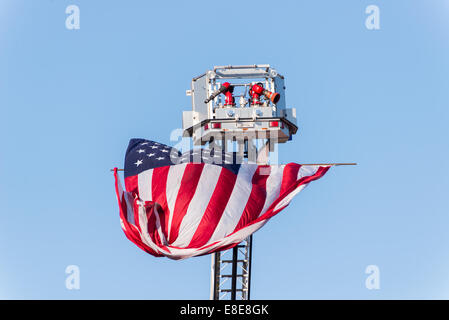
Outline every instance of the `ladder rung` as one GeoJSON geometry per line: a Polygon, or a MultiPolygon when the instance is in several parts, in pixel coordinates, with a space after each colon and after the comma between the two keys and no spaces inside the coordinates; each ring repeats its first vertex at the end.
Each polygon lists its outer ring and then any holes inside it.
{"type": "MultiPolygon", "coordinates": [[[[230,289],[220,289],[220,292],[231,292],[234,290],[230,289]]],[[[238,292],[247,291],[247,289],[246,289],[235,289],[235,291],[240,291],[238,292]]]]}
{"type": "MultiPolygon", "coordinates": [[[[222,278],[230,278],[233,276],[231,275],[221,275],[222,278]]],[[[243,275],[237,275],[237,277],[243,277],[243,275]]]]}
{"type": "MultiPolygon", "coordinates": [[[[234,261],[232,260],[221,260],[222,263],[231,263],[234,261]]],[[[243,259],[245,260],[235,260],[239,263],[240,262],[247,262],[247,260],[243,259]]]]}

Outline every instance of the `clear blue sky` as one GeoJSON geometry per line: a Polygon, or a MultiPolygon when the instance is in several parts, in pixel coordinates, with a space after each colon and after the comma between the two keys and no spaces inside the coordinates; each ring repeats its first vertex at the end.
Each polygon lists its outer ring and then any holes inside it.
{"type": "Polygon", "coordinates": [[[252,295],[253,299],[374,299],[449,298],[449,166],[449,0],[297,1],[258,1],[255,9],[253,1],[168,1],[0,0],[0,299],[209,299],[210,256],[175,261],[149,256],[127,240],[121,230],[111,167],[122,166],[128,139],[136,137],[170,143],[170,132],[181,126],[181,112],[191,108],[186,92],[193,77],[216,65],[269,63],[286,77],[287,103],[298,110],[300,133],[289,143],[280,147],[281,162],[359,162],[357,167],[337,167],[297,196],[288,208],[274,218],[254,236],[252,295]],[[65,267],[78,264],[81,272],[80,290],[65,289],[65,267]],[[66,7],[72,3],[80,7],[80,30],[65,29],[66,7]],[[365,8],[371,4],[380,6],[380,30],[367,30],[365,8]],[[380,270],[380,290],[367,290],[365,267],[376,264],[380,270]]]}

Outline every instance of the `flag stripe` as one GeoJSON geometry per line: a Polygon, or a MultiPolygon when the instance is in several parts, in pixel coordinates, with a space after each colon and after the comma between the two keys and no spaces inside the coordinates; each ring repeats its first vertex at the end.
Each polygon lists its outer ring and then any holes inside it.
{"type": "Polygon", "coordinates": [[[138,200],[136,199],[134,203],[135,209],[138,213],[139,220],[138,221],[142,228],[140,235],[141,235],[141,241],[147,249],[155,251],[160,257],[161,253],[160,249],[157,245],[157,241],[155,236],[154,238],[153,229],[149,230],[149,225],[154,225],[156,224],[150,223],[149,218],[155,215],[148,214],[147,208],[143,205],[137,205],[138,200]],[[145,228],[146,225],[148,228],[145,228]]]}
{"type": "Polygon", "coordinates": [[[179,229],[184,218],[187,212],[188,207],[196,191],[198,183],[202,173],[205,164],[187,164],[182,177],[180,186],[177,195],[172,220],[169,240],[169,244],[173,244],[177,239],[179,233],[179,229]]]}
{"type": "Polygon", "coordinates": [[[234,173],[222,167],[220,176],[216,184],[216,186],[205,211],[189,245],[189,247],[199,247],[207,243],[214,232],[216,227],[218,224],[227,205],[236,181],[237,177],[234,173]]]}
{"type": "Polygon", "coordinates": [[[286,207],[295,195],[299,192],[304,189],[307,184],[315,180],[320,178],[328,171],[329,167],[319,167],[312,176],[305,176],[300,179],[283,193],[282,192],[280,198],[271,206],[275,205],[270,213],[270,208],[267,212],[267,216],[265,216],[269,218],[279,211],[286,207]]]}
{"type": "Polygon", "coordinates": [[[221,166],[209,164],[204,164],[204,166],[194,194],[190,202],[186,213],[181,223],[180,228],[184,231],[179,234],[177,238],[173,243],[174,246],[183,247],[187,247],[191,240],[199,224],[215,188],[221,172],[221,166]]]}
{"type": "MultiPolygon", "coordinates": [[[[167,178],[170,167],[166,166],[164,167],[160,167],[153,169],[153,175],[151,187],[152,189],[152,199],[158,206],[158,210],[162,230],[165,236],[168,236],[168,229],[169,209],[167,203],[166,191],[167,187],[167,178]]],[[[155,218],[150,220],[155,223],[155,218]]]]}
{"type": "Polygon", "coordinates": [[[170,166],[169,174],[168,174],[166,187],[167,203],[169,211],[168,230],[167,241],[170,237],[173,219],[177,197],[181,186],[182,180],[187,164],[182,164],[180,165],[170,166]]]}
{"type": "Polygon", "coordinates": [[[137,180],[138,180],[138,176],[131,176],[126,178],[125,179],[125,187],[128,192],[137,194],[139,192],[140,188],[139,188],[137,180]]]}
{"type": "Polygon", "coordinates": [[[241,217],[252,191],[252,178],[258,166],[256,165],[247,165],[241,167],[238,173],[237,179],[231,194],[230,198],[222,216],[209,242],[214,242],[226,236],[234,231],[241,217]]]}
{"type": "Polygon", "coordinates": [[[264,214],[268,208],[279,196],[281,188],[281,183],[283,179],[283,175],[285,166],[272,166],[271,169],[270,175],[267,180],[266,185],[266,198],[263,209],[261,210],[260,214],[264,214]]]}
{"type": "Polygon", "coordinates": [[[242,228],[251,222],[258,217],[264,205],[266,197],[266,182],[269,176],[270,166],[259,166],[253,176],[252,181],[252,189],[251,194],[246,205],[242,215],[234,231],[235,232],[242,228]]]}
{"type": "MultiPolygon", "coordinates": [[[[120,221],[124,232],[126,237],[140,248],[150,254],[157,256],[162,256],[147,246],[141,241],[140,236],[135,226],[131,225],[126,218],[130,212],[127,212],[129,206],[127,200],[126,202],[128,192],[125,193],[122,188],[119,177],[118,178],[117,168],[115,168],[114,172],[116,191],[117,198],[119,202],[120,214],[120,221]]],[[[132,216],[132,214],[129,215],[132,216]]]]}
{"type": "Polygon", "coordinates": [[[280,189],[280,194],[283,194],[290,186],[296,182],[299,170],[300,170],[300,165],[292,163],[288,163],[284,168],[282,181],[280,189]]]}
{"type": "MultiPolygon", "coordinates": [[[[153,169],[148,170],[144,171],[137,176],[134,177],[138,177],[138,190],[139,198],[143,201],[152,201],[152,185],[153,169]]],[[[134,176],[130,177],[127,177],[125,180],[127,181],[134,176]]],[[[132,191],[127,188],[128,193],[132,191]]]]}

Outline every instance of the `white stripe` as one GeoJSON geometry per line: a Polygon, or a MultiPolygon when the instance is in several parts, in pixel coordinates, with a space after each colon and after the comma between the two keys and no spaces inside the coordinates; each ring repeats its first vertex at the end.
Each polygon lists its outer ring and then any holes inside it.
{"type": "Polygon", "coordinates": [[[315,174],[318,170],[320,166],[316,166],[304,165],[300,167],[297,178],[298,180],[303,177],[306,176],[310,176],[315,174]]]}
{"type": "Polygon", "coordinates": [[[307,185],[308,184],[304,184],[298,187],[281,200],[275,207],[273,210],[274,211],[278,210],[286,206],[290,203],[294,196],[304,189],[307,185]]]}
{"type": "Polygon", "coordinates": [[[183,259],[198,255],[205,254],[217,248],[227,246],[233,243],[239,243],[245,239],[250,235],[255,232],[263,226],[270,220],[265,218],[264,220],[260,221],[249,226],[243,228],[233,234],[222,239],[212,246],[206,247],[207,245],[203,246],[198,249],[186,249],[170,248],[171,254],[167,254],[166,256],[172,259],[183,259]]]}
{"type": "Polygon", "coordinates": [[[180,232],[175,242],[172,243],[172,246],[185,247],[189,244],[204,214],[219,178],[222,169],[220,166],[209,164],[205,164],[203,169],[194,194],[184,217],[179,228],[180,232]]]}
{"type": "Polygon", "coordinates": [[[285,165],[277,166],[272,165],[271,168],[270,175],[266,182],[266,197],[264,206],[259,216],[265,213],[271,204],[279,197],[280,193],[281,186],[285,165]]]}
{"type": "Polygon", "coordinates": [[[222,238],[233,232],[238,223],[245,208],[252,190],[252,178],[257,169],[258,165],[244,165],[246,166],[241,166],[233,189],[225,209],[221,218],[215,229],[215,231],[206,245],[222,238]]]}
{"type": "Polygon", "coordinates": [[[144,201],[151,201],[152,199],[152,181],[153,169],[149,169],[140,173],[138,176],[138,188],[139,198],[144,201]]]}
{"type": "MultiPolygon", "coordinates": [[[[283,199],[275,206],[274,211],[278,210],[286,206],[290,203],[294,196],[304,189],[308,184],[303,184],[294,190],[283,199]]],[[[318,170],[320,166],[301,166],[300,170],[298,172],[297,178],[298,180],[304,177],[314,175],[318,170]]]]}
{"type": "Polygon", "coordinates": [[[182,178],[187,164],[181,164],[177,165],[172,165],[169,170],[167,178],[166,189],[167,204],[170,213],[168,223],[168,240],[170,237],[171,227],[174,210],[177,197],[181,184],[182,178]]]}

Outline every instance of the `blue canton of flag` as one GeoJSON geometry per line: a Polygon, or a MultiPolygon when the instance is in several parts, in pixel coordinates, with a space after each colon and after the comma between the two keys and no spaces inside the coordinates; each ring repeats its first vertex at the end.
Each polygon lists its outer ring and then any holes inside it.
{"type": "Polygon", "coordinates": [[[136,175],[146,170],[184,163],[202,163],[215,164],[223,167],[237,174],[243,159],[233,152],[225,152],[220,149],[210,149],[206,148],[200,149],[195,149],[182,153],[175,148],[153,141],[142,139],[131,139],[125,156],[124,177],[136,175]]]}

